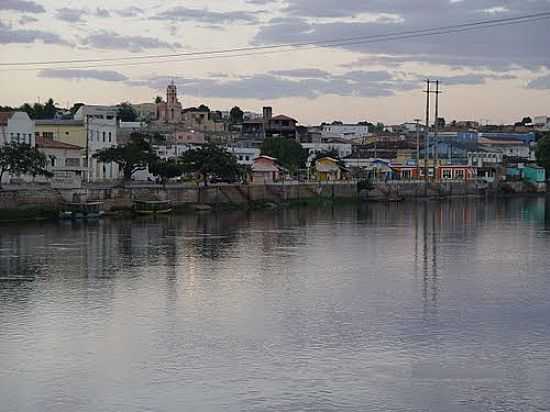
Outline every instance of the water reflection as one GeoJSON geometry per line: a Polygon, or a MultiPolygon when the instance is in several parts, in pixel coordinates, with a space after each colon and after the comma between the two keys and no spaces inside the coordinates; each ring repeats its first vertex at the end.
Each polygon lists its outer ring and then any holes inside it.
{"type": "Polygon", "coordinates": [[[93,224],[71,223],[6,226],[0,232],[0,271],[13,277],[31,273],[38,280],[27,284],[0,283],[0,397],[6,410],[84,411],[155,410],[249,410],[402,411],[406,410],[487,411],[545,410],[550,408],[550,321],[549,203],[548,198],[530,197],[513,199],[479,199],[280,210],[101,221],[93,224]]]}

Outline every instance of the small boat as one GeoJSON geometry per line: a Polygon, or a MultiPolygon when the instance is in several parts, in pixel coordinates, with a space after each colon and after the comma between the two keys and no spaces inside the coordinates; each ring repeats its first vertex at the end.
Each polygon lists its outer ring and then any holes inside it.
{"type": "Polygon", "coordinates": [[[60,213],[60,219],[69,219],[73,220],[80,219],[96,219],[101,217],[104,215],[103,206],[103,202],[70,202],[65,204],[65,208],[60,213]]]}
{"type": "Polygon", "coordinates": [[[172,208],[171,201],[168,200],[164,201],[154,201],[134,200],[134,209],[135,213],[142,215],[147,215],[166,214],[172,212],[172,208]]]}

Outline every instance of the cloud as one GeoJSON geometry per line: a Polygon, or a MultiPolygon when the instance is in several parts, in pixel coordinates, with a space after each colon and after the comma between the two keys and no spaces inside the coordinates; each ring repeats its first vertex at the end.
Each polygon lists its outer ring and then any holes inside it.
{"type": "Polygon", "coordinates": [[[84,39],[83,43],[91,48],[119,50],[128,50],[134,52],[142,51],[145,49],[173,49],[182,47],[181,43],[171,43],[151,37],[139,36],[126,36],[111,32],[103,31],[91,34],[84,39]]]}
{"type": "MultiPolygon", "coordinates": [[[[346,38],[369,37],[481,21],[502,16],[515,16],[548,10],[549,0],[508,0],[504,2],[499,0],[476,0],[473,8],[471,0],[455,2],[430,0],[288,0],[284,14],[261,25],[252,43],[259,45],[298,42],[314,42],[346,38]],[[366,21],[360,17],[365,14],[372,16],[388,14],[398,19],[366,21]],[[488,16],[485,10],[500,10],[499,16],[488,16]],[[498,9],[505,2],[507,10],[498,9]]],[[[495,67],[498,71],[514,66],[536,70],[542,65],[550,65],[547,40],[550,35],[550,25],[547,19],[520,24],[480,29],[466,32],[441,34],[428,37],[411,37],[392,40],[369,39],[364,41],[338,45],[333,47],[361,53],[405,57],[401,63],[422,61],[421,57],[430,63],[444,64],[450,67],[482,66],[495,67]]]]}
{"type": "Polygon", "coordinates": [[[550,75],[546,75],[533,80],[528,83],[527,86],[528,89],[541,90],[550,90],[550,75]]]}
{"type": "Polygon", "coordinates": [[[128,82],[133,85],[149,87],[156,90],[163,90],[168,82],[174,80],[178,86],[190,95],[205,97],[230,98],[269,100],[292,97],[297,97],[313,99],[323,95],[370,97],[378,97],[391,96],[397,91],[407,90],[423,87],[417,79],[410,80],[394,77],[390,73],[357,71],[336,75],[332,75],[326,72],[309,69],[277,70],[266,74],[258,74],[242,76],[235,78],[184,78],[160,77],[128,82]],[[308,72],[312,76],[305,76],[308,72]]]}
{"type": "Polygon", "coordinates": [[[252,13],[244,11],[218,12],[214,11],[209,11],[207,8],[203,9],[193,9],[181,6],[178,6],[159,13],[153,17],[155,19],[185,22],[189,21],[213,24],[217,24],[237,22],[247,22],[251,23],[257,21],[256,13],[252,13]]]}
{"type": "Polygon", "coordinates": [[[95,14],[97,17],[101,17],[105,18],[106,17],[110,17],[111,14],[110,14],[109,10],[99,7],[95,9],[97,10],[96,11],[95,14]]]}
{"type": "Polygon", "coordinates": [[[144,14],[144,10],[138,7],[133,6],[125,8],[117,10],[113,10],[114,13],[120,15],[118,16],[127,17],[133,17],[144,14]]]}
{"type": "Polygon", "coordinates": [[[110,82],[129,80],[126,76],[118,72],[109,70],[90,70],[68,69],[44,69],[39,72],[39,77],[47,78],[70,79],[78,80],[85,79],[92,79],[110,82]]]}
{"type": "Polygon", "coordinates": [[[11,10],[20,12],[35,13],[42,13],[46,11],[43,6],[32,1],[24,0],[2,0],[0,3],[0,10],[11,10]]]}
{"type": "Polygon", "coordinates": [[[68,45],[69,43],[63,39],[58,34],[37,30],[14,30],[6,26],[0,25],[0,44],[26,44],[33,43],[37,41],[40,41],[46,44],[51,44],[68,45]]]}
{"type": "Polygon", "coordinates": [[[330,76],[330,73],[319,69],[310,69],[304,68],[306,69],[300,69],[278,70],[271,71],[268,73],[278,76],[296,78],[326,78],[330,76]]]}
{"type": "Polygon", "coordinates": [[[38,19],[32,16],[27,15],[23,15],[18,21],[20,25],[23,25],[36,22],[39,21],[38,19]]]}
{"type": "Polygon", "coordinates": [[[82,16],[87,13],[84,9],[68,8],[61,8],[57,10],[56,15],[57,19],[68,22],[73,23],[78,22],[82,22],[82,16]]]}

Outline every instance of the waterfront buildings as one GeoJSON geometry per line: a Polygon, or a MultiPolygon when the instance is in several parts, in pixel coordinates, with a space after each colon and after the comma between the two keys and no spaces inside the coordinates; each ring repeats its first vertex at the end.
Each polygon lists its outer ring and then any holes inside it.
{"type": "Polygon", "coordinates": [[[34,122],[30,118],[27,113],[20,111],[14,111],[10,112],[0,112],[0,145],[1,145],[13,142],[24,143],[30,144],[31,146],[35,146],[35,137],[34,122]]]}

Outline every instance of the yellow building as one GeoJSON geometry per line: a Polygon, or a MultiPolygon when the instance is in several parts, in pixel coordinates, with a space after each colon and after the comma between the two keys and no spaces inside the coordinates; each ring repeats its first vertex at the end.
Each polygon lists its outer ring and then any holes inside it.
{"type": "Polygon", "coordinates": [[[35,135],[39,137],[78,146],[85,148],[87,140],[86,131],[83,120],[35,120],[35,135]]]}
{"type": "Polygon", "coordinates": [[[338,181],[344,178],[343,168],[338,164],[338,160],[334,159],[330,157],[324,157],[317,160],[315,164],[315,169],[319,180],[323,182],[328,181],[338,181]]]}

